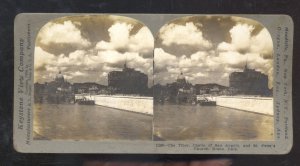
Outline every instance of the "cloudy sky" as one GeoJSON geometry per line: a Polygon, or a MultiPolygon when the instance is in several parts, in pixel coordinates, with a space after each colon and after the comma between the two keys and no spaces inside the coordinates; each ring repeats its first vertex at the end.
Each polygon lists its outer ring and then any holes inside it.
{"type": "Polygon", "coordinates": [[[155,41],[154,59],[155,63],[154,68],[154,83],[164,84],[174,82],[177,78],[178,74],[182,71],[188,81],[193,84],[202,83],[216,83],[228,86],[229,82],[228,76],[231,72],[238,71],[242,71],[247,61],[248,67],[269,75],[269,87],[272,88],[273,58],[273,45],[271,37],[267,29],[257,22],[253,20],[238,17],[202,16],[192,16],[177,19],[168,23],[161,28],[155,41]]]}
{"type": "Polygon", "coordinates": [[[71,83],[78,82],[96,82],[107,86],[107,75],[110,71],[117,70],[122,70],[124,64],[127,58],[127,66],[140,71],[148,75],[149,79],[149,87],[152,83],[153,67],[153,59],[154,39],[149,29],[136,20],[125,17],[108,15],[89,15],[85,16],[64,17],[52,21],[43,26],[38,35],[36,40],[34,69],[35,69],[34,81],[42,83],[52,81],[60,70],[66,79],[71,83]]]}

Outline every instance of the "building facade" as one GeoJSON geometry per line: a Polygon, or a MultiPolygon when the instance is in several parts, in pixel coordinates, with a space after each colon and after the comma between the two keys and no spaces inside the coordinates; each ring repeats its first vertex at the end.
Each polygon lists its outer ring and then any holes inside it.
{"type": "Polygon", "coordinates": [[[159,84],[155,85],[153,89],[154,95],[154,101],[160,103],[168,102],[173,103],[181,104],[188,103],[192,103],[196,101],[196,97],[195,90],[192,84],[188,82],[182,72],[178,75],[178,76],[175,82],[169,83],[164,86],[159,84]]]}
{"type": "Polygon", "coordinates": [[[108,87],[115,93],[127,94],[131,94],[144,95],[148,93],[148,76],[145,74],[132,68],[128,68],[125,62],[123,70],[121,71],[112,71],[108,73],[108,87]]]}
{"type": "Polygon", "coordinates": [[[176,98],[176,102],[179,103],[190,103],[194,102],[196,98],[195,95],[193,85],[186,80],[185,77],[182,72],[181,72],[177,79],[175,83],[177,92],[176,98]]]}
{"type": "Polygon", "coordinates": [[[58,103],[56,104],[63,103],[69,103],[74,102],[74,96],[73,89],[71,83],[70,83],[64,79],[64,77],[60,71],[56,76],[53,81],[47,82],[43,84],[35,83],[34,86],[34,101],[37,103],[58,103]]]}
{"type": "Polygon", "coordinates": [[[229,75],[229,86],[233,94],[246,95],[254,95],[265,96],[269,96],[271,95],[271,91],[268,87],[268,76],[262,73],[257,71],[254,69],[249,69],[247,65],[245,65],[244,71],[240,72],[234,72],[229,75]]]}

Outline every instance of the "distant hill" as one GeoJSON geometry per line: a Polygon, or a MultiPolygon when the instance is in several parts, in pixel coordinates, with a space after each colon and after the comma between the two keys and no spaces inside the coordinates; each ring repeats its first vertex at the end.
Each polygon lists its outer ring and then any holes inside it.
{"type": "Polygon", "coordinates": [[[74,83],[73,86],[76,87],[90,87],[95,86],[99,88],[103,88],[108,86],[103,85],[93,82],[86,82],[84,83],[74,83]]]}
{"type": "Polygon", "coordinates": [[[208,88],[206,89],[211,89],[216,87],[220,89],[221,90],[229,88],[226,86],[221,85],[214,83],[209,83],[207,84],[196,84],[193,86],[197,89],[202,89],[206,88],[204,89],[208,88]]]}

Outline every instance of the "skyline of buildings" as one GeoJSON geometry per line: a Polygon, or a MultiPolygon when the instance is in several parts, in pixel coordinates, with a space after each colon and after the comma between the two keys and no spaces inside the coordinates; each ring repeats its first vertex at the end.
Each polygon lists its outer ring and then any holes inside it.
{"type": "MultiPolygon", "coordinates": [[[[95,82],[90,82],[76,83],[78,82],[71,83],[65,78],[61,71],[54,77],[53,81],[43,83],[45,84],[50,84],[54,82],[64,82],[70,85],[75,85],[80,87],[82,85],[90,85],[90,89],[100,89],[99,86],[104,87],[125,88],[127,92],[131,91],[131,90],[127,88],[141,87],[134,90],[133,91],[137,91],[146,88],[153,88],[147,86],[148,76],[143,73],[132,68],[127,67],[126,62],[122,70],[110,71],[107,76],[108,78],[107,85],[99,84],[95,82]]],[[[214,85],[219,87],[218,88],[224,89],[226,87],[230,88],[242,89],[238,91],[240,92],[245,91],[245,89],[253,88],[251,90],[255,89],[259,89],[255,92],[263,91],[269,89],[267,85],[268,83],[268,76],[254,69],[250,69],[246,63],[244,70],[240,71],[235,71],[229,74],[229,86],[218,84],[214,82],[209,83],[205,84],[200,83],[192,84],[187,80],[185,75],[181,72],[178,76],[176,81],[178,85],[184,89],[191,86],[199,87],[202,86],[210,86],[214,85]],[[244,81],[247,80],[247,82],[244,81]],[[247,84],[247,86],[244,85],[247,84]]],[[[166,84],[169,85],[173,83],[171,82],[166,84]]],[[[36,84],[42,84],[42,83],[36,82],[36,84]]],[[[119,92],[121,92],[119,88],[119,92]]],[[[78,92],[78,90],[75,91],[78,92]]]]}
{"type": "Polygon", "coordinates": [[[246,64],[243,71],[235,72],[230,73],[229,78],[229,86],[223,86],[215,83],[201,84],[192,84],[188,82],[182,72],[178,76],[176,81],[171,83],[167,83],[166,85],[155,84],[153,88],[154,100],[156,102],[164,103],[165,101],[178,104],[183,103],[191,103],[196,102],[197,95],[201,96],[205,95],[214,96],[219,96],[223,95],[228,96],[240,95],[251,96],[257,96],[268,97],[272,96],[272,89],[268,89],[268,76],[264,74],[253,69],[248,68],[247,64],[246,64]]]}

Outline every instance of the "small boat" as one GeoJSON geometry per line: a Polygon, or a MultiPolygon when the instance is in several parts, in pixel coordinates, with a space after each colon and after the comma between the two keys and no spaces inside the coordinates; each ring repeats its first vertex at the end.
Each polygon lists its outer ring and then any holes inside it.
{"type": "Polygon", "coordinates": [[[80,105],[95,105],[95,101],[93,100],[86,99],[85,96],[84,98],[77,100],[77,103],[80,105]]]}
{"type": "Polygon", "coordinates": [[[216,101],[203,101],[199,102],[200,105],[203,106],[216,106],[216,101]]]}
{"type": "Polygon", "coordinates": [[[202,106],[216,106],[216,101],[211,97],[201,97],[203,98],[198,98],[198,103],[202,106]]]}

